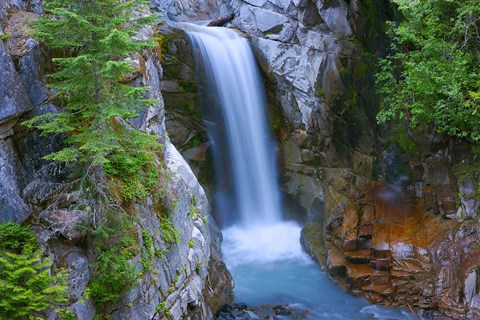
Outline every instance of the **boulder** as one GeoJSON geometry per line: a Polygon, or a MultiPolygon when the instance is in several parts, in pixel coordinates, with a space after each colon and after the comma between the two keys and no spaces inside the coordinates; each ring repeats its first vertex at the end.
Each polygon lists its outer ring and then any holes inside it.
{"type": "Polygon", "coordinates": [[[61,235],[66,238],[70,240],[77,239],[83,236],[86,232],[85,227],[89,220],[89,216],[87,212],[79,210],[46,210],[40,213],[41,220],[47,225],[47,227],[51,232],[53,236],[61,235]]]}
{"type": "Polygon", "coordinates": [[[289,20],[285,16],[268,10],[257,8],[252,8],[252,11],[255,17],[256,21],[256,25],[258,29],[264,33],[277,33],[281,31],[284,24],[289,20]]]}

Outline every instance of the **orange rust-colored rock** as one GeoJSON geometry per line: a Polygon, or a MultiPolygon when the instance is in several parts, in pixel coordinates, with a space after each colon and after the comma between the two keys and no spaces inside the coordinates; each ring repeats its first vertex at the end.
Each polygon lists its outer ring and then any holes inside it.
{"type": "MultiPolygon", "coordinates": [[[[350,204],[344,207],[342,218],[327,222],[325,239],[327,256],[327,268],[334,279],[346,285],[348,290],[356,294],[362,294],[372,302],[390,305],[399,305],[442,310],[447,316],[455,318],[475,319],[480,307],[480,235],[474,222],[461,224],[456,220],[449,220],[432,209],[428,194],[431,190],[430,186],[424,185],[421,197],[411,188],[394,185],[372,184],[361,197],[351,199],[350,204]]],[[[441,205],[445,208],[450,201],[441,205]]]]}

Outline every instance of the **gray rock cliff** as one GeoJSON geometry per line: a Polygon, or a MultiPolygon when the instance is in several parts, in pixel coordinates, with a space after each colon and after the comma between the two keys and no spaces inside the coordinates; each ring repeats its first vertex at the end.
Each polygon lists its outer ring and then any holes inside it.
{"type": "MultiPolygon", "coordinates": [[[[35,130],[28,130],[20,123],[29,117],[47,112],[56,112],[57,107],[49,101],[50,91],[45,87],[48,52],[44,52],[38,42],[29,36],[27,19],[33,19],[43,12],[40,1],[21,1],[7,0],[0,3],[0,32],[6,40],[0,42],[0,222],[13,221],[30,225],[37,234],[41,247],[48,252],[57,267],[61,266],[69,271],[69,286],[70,300],[66,306],[79,319],[93,319],[95,315],[107,316],[111,319],[212,319],[216,311],[226,302],[232,299],[232,280],[222,260],[220,249],[221,235],[210,213],[210,206],[203,190],[189,166],[166,136],[164,106],[160,88],[163,70],[156,50],[140,53],[131,59],[133,64],[138,66],[138,70],[130,80],[132,85],[149,85],[148,97],[158,99],[157,105],[141,111],[140,117],[132,123],[142,130],[157,135],[163,146],[161,155],[168,178],[157,181],[164,186],[163,200],[166,206],[160,209],[153,206],[155,194],[149,195],[145,201],[132,204],[137,217],[134,224],[140,253],[129,261],[138,270],[137,284],[117,302],[98,309],[86,293],[92,273],[93,246],[78,226],[91,222],[96,203],[90,196],[79,191],[63,192],[65,184],[69,183],[71,174],[76,172],[76,165],[65,165],[43,160],[43,156],[58,149],[64,137],[58,136],[41,137],[35,130]],[[167,211],[170,223],[179,235],[178,241],[170,245],[159,230],[166,216],[162,210],[167,211]],[[151,248],[145,239],[152,238],[151,248]]],[[[44,316],[49,319],[55,319],[55,313],[49,313],[44,316]]]]}

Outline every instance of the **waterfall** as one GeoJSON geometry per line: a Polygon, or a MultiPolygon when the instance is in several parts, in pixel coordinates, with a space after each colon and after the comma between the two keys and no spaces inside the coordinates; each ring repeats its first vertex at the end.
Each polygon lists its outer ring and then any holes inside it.
{"type": "Polygon", "coordinates": [[[247,40],[241,37],[233,30],[187,24],[186,29],[193,47],[200,77],[199,89],[203,102],[204,115],[213,145],[214,163],[216,171],[216,192],[217,210],[241,218],[222,230],[224,239],[222,248],[224,259],[235,281],[235,299],[254,305],[266,303],[291,304],[310,310],[307,319],[336,319],[340,320],[359,319],[412,319],[405,312],[369,305],[363,300],[349,296],[333,284],[320,269],[302,250],[299,242],[300,226],[293,222],[282,221],[282,213],[276,175],[275,150],[269,136],[265,114],[265,95],[255,59],[247,40]]]}
{"type": "MultiPolygon", "coordinates": [[[[207,86],[210,94],[214,95],[219,107],[215,112],[219,112],[224,125],[224,130],[217,129],[214,139],[219,156],[215,164],[220,167],[224,165],[223,151],[219,142],[225,137],[229,155],[226,159],[230,159],[231,168],[222,172],[231,171],[232,177],[236,210],[240,221],[244,226],[256,224],[272,224],[281,220],[280,200],[277,182],[274,146],[270,139],[265,114],[266,110],[265,95],[254,55],[247,40],[239,36],[235,31],[225,28],[203,27],[189,24],[189,36],[194,49],[200,51],[204,71],[207,76],[207,86]]],[[[217,190],[221,192],[226,190],[217,190]]]]}

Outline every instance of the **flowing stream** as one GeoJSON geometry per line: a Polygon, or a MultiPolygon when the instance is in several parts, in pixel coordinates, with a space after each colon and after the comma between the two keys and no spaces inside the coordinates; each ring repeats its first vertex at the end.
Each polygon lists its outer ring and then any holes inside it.
{"type": "Polygon", "coordinates": [[[201,77],[200,85],[208,111],[206,116],[213,142],[215,168],[217,172],[216,206],[227,226],[222,231],[224,236],[223,251],[225,261],[234,278],[235,284],[235,299],[253,306],[265,303],[295,305],[310,310],[310,319],[416,319],[404,310],[375,306],[362,299],[353,297],[341,291],[302,250],[299,240],[301,227],[294,222],[284,221],[277,183],[275,148],[268,132],[264,92],[256,61],[248,42],[231,29],[190,25],[187,29],[195,54],[201,77]]]}

